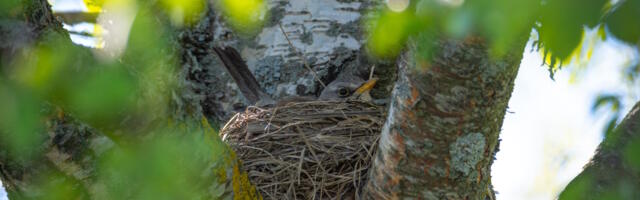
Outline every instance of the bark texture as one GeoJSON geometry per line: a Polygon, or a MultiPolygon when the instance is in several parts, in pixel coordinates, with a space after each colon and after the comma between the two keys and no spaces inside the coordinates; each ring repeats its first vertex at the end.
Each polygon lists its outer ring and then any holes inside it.
{"type": "MultiPolygon", "coordinates": [[[[326,0],[320,1],[285,1],[269,1],[270,15],[264,27],[251,37],[235,33],[229,28],[221,14],[210,8],[202,21],[191,29],[181,32],[177,39],[182,48],[180,54],[183,67],[185,92],[176,93],[177,109],[172,117],[204,115],[219,122],[226,121],[235,110],[242,110],[247,104],[212,51],[212,47],[221,45],[232,46],[240,51],[263,88],[275,99],[286,96],[299,96],[316,95],[322,88],[310,71],[304,67],[304,59],[326,84],[342,73],[349,73],[366,76],[371,65],[377,64],[376,75],[382,79],[372,96],[383,99],[392,96],[389,117],[382,135],[380,146],[364,199],[393,199],[406,198],[443,199],[481,199],[492,194],[489,169],[498,145],[498,135],[526,38],[514,45],[512,54],[497,60],[490,60],[485,42],[473,36],[464,40],[434,39],[439,54],[431,56],[431,63],[414,59],[415,47],[410,47],[407,53],[397,62],[400,73],[393,95],[389,94],[396,70],[394,66],[367,57],[363,45],[365,41],[363,21],[369,17],[366,12],[382,4],[377,1],[326,0]],[[284,33],[290,38],[295,51],[289,45],[284,33]],[[285,33],[280,30],[281,24],[285,33]]],[[[79,198],[108,199],[108,183],[100,183],[96,175],[95,162],[107,152],[119,148],[119,144],[90,127],[52,109],[47,130],[42,135],[42,156],[28,161],[13,160],[0,152],[0,176],[12,198],[42,198],[46,190],[30,187],[43,180],[36,180],[39,173],[55,174],[47,181],[53,188],[62,183],[79,198]]],[[[260,198],[247,180],[232,152],[228,151],[224,158],[208,160],[214,173],[202,173],[208,175],[196,186],[206,188],[209,192],[201,198],[218,199],[249,199],[260,198]]],[[[48,22],[52,18],[45,0],[36,0],[47,9],[26,21],[33,22],[48,22]]],[[[35,26],[33,33],[37,35],[51,28],[35,26]]],[[[213,130],[204,123],[200,127],[209,137],[213,130]]],[[[132,185],[128,192],[135,193],[136,187],[132,185]]],[[[60,26],[54,19],[52,26],[60,26]]]]}
{"type": "MultiPolygon", "coordinates": [[[[175,109],[168,118],[179,121],[204,115],[219,122],[225,121],[235,110],[241,110],[246,104],[217,59],[211,51],[213,46],[228,45],[238,49],[269,94],[276,98],[295,95],[315,95],[322,89],[309,70],[304,67],[298,52],[305,54],[304,58],[326,84],[334,79],[343,71],[360,75],[367,75],[372,64],[378,64],[376,74],[382,79],[380,86],[390,85],[394,78],[394,68],[390,65],[370,60],[363,50],[364,39],[363,26],[366,12],[379,3],[373,2],[346,1],[270,1],[269,8],[271,13],[265,26],[256,37],[249,37],[235,33],[228,28],[221,14],[210,7],[205,17],[192,29],[180,31],[177,38],[181,51],[184,79],[182,83],[184,91],[175,91],[173,99],[175,109]],[[296,50],[291,49],[280,28],[280,23],[296,50]]],[[[37,156],[24,160],[13,158],[5,151],[0,152],[0,175],[11,198],[24,199],[43,198],[51,188],[59,188],[69,194],[66,198],[110,199],[110,184],[100,182],[97,162],[106,155],[122,149],[121,143],[82,122],[48,104],[42,114],[47,116],[47,127],[40,133],[41,143],[38,148],[42,150],[37,156]]],[[[3,27],[3,40],[9,38],[23,38],[14,43],[2,43],[3,67],[11,65],[11,60],[19,49],[38,44],[46,33],[68,36],[52,13],[46,0],[34,0],[32,5],[25,6],[23,18],[11,19],[20,26],[3,27]]],[[[239,170],[239,163],[230,150],[221,158],[207,160],[213,173],[204,172],[203,182],[196,185],[210,191],[202,198],[217,199],[243,198],[248,199],[260,198],[251,184],[247,182],[247,175],[239,170]]],[[[391,87],[379,87],[374,92],[374,97],[387,97],[391,87]]],[[[139,186],[133,185],[120,192],[124,195],[134,195],[139,186]]],[[[208,138],[214,133],[204,122],[198,129],[202,129],[208,138]]],[[[146,135],[139,137],[149,139],[157,136],[146,135]]],[[[135,144],[141,141],[127,141],[126,144],[135,144]]],[[[126,137],[127,140],[135,140],[137,137],[126,137]]],[[[87,51],[85,56],[92,54],[87,51]]]]}
{"type": "Polygon", "coordinates": [[[483,199],[494,196],[490,180],[490,168],[498,147],[498,136],[513,87],[513,82],[516,75],[526,41],[526,36],[512,46],[512,52],[502,58],[491,60],[485,40],[478,37],[469,37],[463,40],[445,39],[433,39],[436,51],[435,55],[427,55],[432,61],[417,59],[426,55],[415,56],[423,52],[411,47],[397,62],[399,70],[398,78],[393,91],[387,122],[383,128],[378,151],[370,173],[370,179],[365,189],[365,199],[400,199],[405,198],[428,199],[483,199]]]}
{"type": "Polygon", "coordinates": [[[638,158],[640,155],[640,122],[640,101],[631,110],[620,124],[616,128],[613,132],[608,134],[605,139],[596,150],[596,154],[579,175],[570,182],[560,195],[560,199],[640,199],[640,165],[638,158]]]}
{"type": "Polygon", "coordinates": [[[318,96],[323,86],[315,79],[313,74],[304,65],[303,58],[325,84],[337,78],[338,74],[344,71],[366,77],[371,66],[376,65],[375,75],[382,79],[372,93],[375,98],[383,99],[389,96],[392,84],[395,79],[395,67],[390,63],[374,60],[368,57],[364,48],[365,40],[364,25],[366,19],[370,17],[367,13],[382,4],[378,1],[325,0],[319,1],[275,0],[277,1],[267,1],[270,15],[266,16],[265,25],[252,36],[244,35],[233,31],[222,14],[214,9],[210,9],[203,20],[193,29],[183,32],[180,37],[183,48],[182,56],[184,61],[184,67],[188,72],[187,80],[196,93],[193,98],[198,100],[206,116],[219,123],[225,123],[236,111],[243,111],[248,102],[240,93],[236,85],[213,52],[213,46],[231,46],[238,50],[262,87],[274,99],[291,96],[318,96]],[[284,34],[288,36],[295,50],[291,48],[284,34]],[[284,32],[280,28],[281,24],[284,32]]]}

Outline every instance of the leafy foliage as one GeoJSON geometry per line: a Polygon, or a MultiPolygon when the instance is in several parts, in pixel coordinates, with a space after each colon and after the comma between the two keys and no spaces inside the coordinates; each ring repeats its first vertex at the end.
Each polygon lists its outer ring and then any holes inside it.
{"type": "Polygon", "coordinates": [[[627,0],[622,2],[614,9],[613,13],[605,20],[611,33],[618,38],[626,42],[633,44],[640,44],[640,26],[634,24],[640,17],[640,0],[627,0]]]}
{"type": "MultiPolygon", "coordinates": [[[[124,54],[114,60],[100,60],[87,49],[71,45],[67,36],[54,33],[40,37],[36,45],[21,50],[20,57],[9,66],[2,66],[0,83],[0,146],[5,147],[11,156],[18,160],[27,160],[40,153],[38,147],[45,139],[45,126],[49,117],[42,110],[43,105],[52,104],[63,115],[70,115],[98,130],[115,141],[119,140],[116,135],[133,135],[140,133],[163,136],[134,145],[124,145],[101,160],[98,178],[103,180],[112,199],[130,198],[153,199],[161,198],[184,199],[198,198],[206,188],[201,176],[213,177],[209,161],[219,162],[226,149],[208,125],[192,122],[172,122],[172,92],[181,85],[177,72],[178,60],[172,39],[178,27],[195,24],[205,9],[205,0],[161,0],[156,3],[141,0],[130,32],[124,54]],[[171,21],[174,26],[166,25],[164,21],[171,21]]],[[[545,62],[552,73],[579,53],[584,28],[598,26],[603,40],[607,29],[614,37],[631,44],[640,45],[640,27],[634,23],[640,18],[640,0],[623,0],[612,6],[607,0],[493,0],[442,1],[434,0],[417,0],[401,11],[384,8],[373,13],[376,17],[365,23],[368,27],[368,50],[375,56],[390,59],[401,53],[408,40],[418,46],[421,66],[429,66],[429,54],[438,50],[431,47],[434,37],[466,38],[480,35],[487,39],[493,56],[498,57],[511,52],[511,43],[526,37],[534,27],[539,35],[536,45],[545,55],[545,62]]],[[[217,5],[233,28],[240,33],[255,33],[268,17],[266,1],[260,0],[221,0],[217,5]]],[[[84,194],[73,194],[78,183],[64,179],[57,186],[46,181],[65,175],[52,172],[42,176],[42,190],[60,199],[84,194]]],[[[21,18],[23,0],[2,0],[0,4],[0,18],[21,18]]],[[[618,116],[621,101],[614,95],[603,95],[595,101],[593,111],[608,104],[618,116]]],[[[591,183],[588,177],[580,177],[575,189],[568,188],[567,199],[581,198],[591,183]]],[[[122,0],[83,0],[90,12],[101,12],[105,3],[117,3],[122,0]]],[[[638,166],[638,148],[628,148],[626,157],[634,166],[638,166]]],[[[607,132],[611,132],[616,125],[617,117],[610,121],[607,132]]],[[[637,77],[637,67],[631,70],[631,78],[637,77]]]]}
{"type": "Polygon", "coordinates": [[[12,18],[18,16],[22,11],[22,5],[21,5],[19,0],[3,0],[5,1],[0,1],[0,18],[7,18],[11,17],[12,18]]]}
{"type": "MultiPolygon", "coordinates": [[[[583,50],[584,27],[594,28],[601,27],[598,35],[605,39],[604,23],[609,28],[613,35],[624,41],[633,44],[638,42],[640,34],[640,27],[633,25],[634,21],[640,18],[640,0],[631,0],[621,1],[614,5],[607,0],[582,1],[578,0],[552,0],[548,1],[530,0],[515,1],[503,0],[496,1],[480,0],[465,1],[462,5],[447,4],[454,1],[419,0],[404,11],[400,12],[385,9],[379,10],[380,16],[370,21],[369,40],[369,48],[375,56],[387,58],[394,58],[402,49],[408,38],[417,37],[418,34],[432,34],[436,33],[450,37],[461,38],[477,35],[486,37],[491,47],[492,56],[501,56],[510,51],[509,46],[513,41],[526,37],[533,27],[539,35],[533,45],[544,54],[543,62],[548,66],[552,79],[554,73],[564,64],[568,64],[572,58],[580,56],[583,50]]],[[[429,47],[421,47],[426,55],[431,51],[429,47]]],[[[429,42],[416,45],[429,46],[429,42]]]]}
{"type": "Polygon", "coordinates": [[[101,12],[102,10],[102,8],[105,2],[105,0],[83,0],[83,2],[87,8],[89,13],[101,12]]]}
{"type": "Polygon", "coordinates": [[[621,114],[621,109],[620,111],[622,105],[620,96],[611,94],[604,94],[598,96],[595,101],[592,107],[592,112],[595,112],[600,109],[605,109],[607,106],[612,114],[612,116],[607,123],[604,130],[603,130],[607,138],[612,141],[615,141],[617,136],[614,131],[615,129],[621,114]]]}
{"type": "Polygon", "coordinates": [[[387,9],[381,12],[379,20],[375,22],[374,27],[370,34],[371,42],[368,44],[372,54],[382,57],[389,55],[397,55],[402,49],[411,32],[414,31],[415,22],[416,18],[412,13],[407,11],[403,12],[395,12],[387,9]],[[388,31],[393,30],[395,31],[388,31]]]}
{"type": "MultiPolygon", "coordinates": [[[[196,114],[187,120],[175,121],[171,117],[172,92],[178,84],[176,69],[177,64],[173,39],[176,28],[166,23],[174,11],[167,11],[169,17],[153,9],[166,9],[150,6],[139,8],[130,31],[126,51],[115,60],[98,59],[90,49],[73,45],[66,34],[54,31],[45,32],[34,45],[24,49],[10,62],[0,62],[3,66],[0,80],[0,155],[25,163],[36,163],[48,151],[42,147],[50,145],[51,136],[61,131],[68,131],[68,137],[80,137],[83,133],[78,131],[62,129],[51,130],[52,120],[65,118],[69,115],[83,123],[74,126],[90,126],[92,131],[105,136],[119,146],[105,153],[95,165],[96,181],[103,184],[106,193],[91,192],[67,174],[56,171],[45,171],[37,175],[33,188],[34,195],[45,194],[52,199],[68,199],[74,197],[87,197],[88,193],[107,199],[133,198],[138,199],[196,199],[208,197],[212,183],[220,183],[226,180],[213,180],[221,177],[213,171],[212,165],[224,170],[226,162],[221,161],[229,152],[205,119],[201,124],[196,114]],[[150,136],[143,140],[137,136],[150,136]]],[[[90,147],[77,144],[79,156],[86,154],[90,147]]],[[[170,4],[171,9],[196,9],[182,7],[179,1],[177,5],[170,4]]],[[[91,2],[97,7],[112,2],[91,2]]],[[[7,11],[4,0],[0,6],[2,12],[7,11]]],[[[141,0],[140,5],[150,5],[141,0]]],[[[77,165],[73,170],[80,170],[77,165]]]]}
{"type": "Polygon", "coordinates": [[[99,166],[98,179],[105,183],[107,199],[200,199],[208,196],[208,188],[211,184],[224,181],[219,179],[210,168],[213,163],[222,163],[224,143],[216,138],[215,132],[209,132],[206,128],[192,122],[178,126],[164,127],[160,130],[155,130],[160,136],[148,141],[144,141],[132,146],[126,146],[109,152],[100,158],[99,166]]]}
{"type": "Polygon", "coordinates": [[[247,34],[254,34],[265,21],[268,15],[267,10],[267,6],[264,0],[245,0],[241,1],[233,0],[221,0],[218,5],[219,9],[223,12],[232,27],[233,28],[240,33],[247,34]]]}
{"type": "Polygon", "coordinates": [[[595,26],[602,15],[602,10],[606,0],[583,1],[575,0],[557,0],[549,2],[542,7],[539,30],[540,38],[540,42],[544,47],[545,54],[550,54],[549,59],[551,68],[555,67],[555,63],[561,63],[569,58],[575,50],[582,38],[583,26],[595,26]]]}

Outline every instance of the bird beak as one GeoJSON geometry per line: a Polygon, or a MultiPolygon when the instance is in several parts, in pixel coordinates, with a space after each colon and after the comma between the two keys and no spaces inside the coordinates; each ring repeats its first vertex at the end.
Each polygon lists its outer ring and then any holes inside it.
{"type": "Polygon", "coordinates": [[[364,83],[357,89],[356,88],[355,94],[359,95],[367,92],[371,90],[375,85],[378,80],[378,78],[374,78],[370,79],[364,83]]]}

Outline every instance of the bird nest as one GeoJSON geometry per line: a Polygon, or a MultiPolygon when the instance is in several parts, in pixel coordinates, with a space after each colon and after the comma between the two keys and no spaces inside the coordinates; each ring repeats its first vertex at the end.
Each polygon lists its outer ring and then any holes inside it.
{"type": "Polygon", "coordinates": [[[310,101],[292,103],[268,109],[250,107],[243,113],[238,113],[222,129],[221,136],[236,152],[243,165],[243,169],[248,172],[249,178],[265,199],[356,199],[366,179],[373,155],[376,150],[381,128],[384,122],[385,113],[383,108],[369,103],[354,101],[342,102],[310,101]]]}

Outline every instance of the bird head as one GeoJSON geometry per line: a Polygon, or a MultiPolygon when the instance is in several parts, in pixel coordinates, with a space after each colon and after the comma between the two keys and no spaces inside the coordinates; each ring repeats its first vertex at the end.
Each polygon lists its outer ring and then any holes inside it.
{"type": "Polygon", "coordinates": [[[374,87],[378,79],[374,78],[366,81],[360,77],[354,76],[350,76],[337,79],[333,81],[324,88],[317,100],[330,101],[337,101],[351,99],[359,99],[361,96],[366,95],[368,96],[369,91],[374,87]]]}

